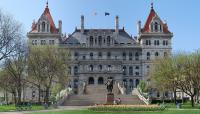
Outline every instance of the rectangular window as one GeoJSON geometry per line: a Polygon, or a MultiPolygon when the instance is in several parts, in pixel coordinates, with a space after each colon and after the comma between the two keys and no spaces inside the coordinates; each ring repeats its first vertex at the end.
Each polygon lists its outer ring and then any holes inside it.
{"type": "Polygon", "coordinates": [[[41,45],[46,45],[46,40],[41,40],[41,45]]]}

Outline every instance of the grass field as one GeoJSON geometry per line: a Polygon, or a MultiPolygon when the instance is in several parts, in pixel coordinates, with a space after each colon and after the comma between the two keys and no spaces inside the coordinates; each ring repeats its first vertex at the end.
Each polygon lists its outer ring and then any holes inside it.
{"type": "MultiPolygon", "coordinates": [[[[16,109],[15,105],[3,105],[1,106],[0,107],[0,112],[4,112],[15,111],[16,109]]],[[[32,109],[30,110],[43,110],[45,108],[42,106],[32,106],[32,109]]]]}
{"type": "Polygon", "coordinates": [[[41,112],[29,113],[32,114],[200,114],[200,110],[169,110],[158,112],[96,112],[85,110],[74,111],[76,110],[72,111],[68,111],[52,112],[41,112]]]}

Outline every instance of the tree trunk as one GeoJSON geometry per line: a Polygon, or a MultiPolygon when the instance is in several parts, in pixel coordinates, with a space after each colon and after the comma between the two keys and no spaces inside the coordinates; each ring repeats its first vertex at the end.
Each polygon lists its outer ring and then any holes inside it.
{"type": "Polygon", "coordinates": [[[194,107],[194,96],[192,94],[191,99],[191,106],[194,107]]]}
{"type": "Polygon", "coordinates": [[[16,94],[17,93],[13,92],[14,102],[14,104],[17,104],[17,101],[16,94]]]}
{"type": "Polygon", "coordinates": [[[46,91],[45,99],[45,103],[49,103],[49,87],[47,87],[45,93],[46,91]]]}
{"type": "Polygon", "coordinates": [[[177,98],[176,93],[176,89],[174,92],[174,102],[176,106],[176,96],[177,98]]]}
{"type": "Polygon", "coordinates": [[[20,86],[17,91],[18,96],[18,100],[16,101],[19,103],[21,103],[21,94],[22,96],[21,91],[22,93],[20,86]]]}
{"type": "Polygon", "coordinates": [[[40,99],[41,95],[41,88],[39,84],[38,89],[38,101],[39,105],[41,102],[41,97],[40,99]]]}

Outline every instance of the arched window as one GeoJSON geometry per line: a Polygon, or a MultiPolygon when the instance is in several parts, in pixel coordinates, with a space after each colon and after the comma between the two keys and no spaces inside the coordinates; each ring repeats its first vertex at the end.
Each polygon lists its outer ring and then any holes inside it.
{"type": "Polygon", "coordinates": [[[133,66],[129,67],[129,75],[133,75],[133,67],[131,67],[133,66]]]}
{"type": "Polygon", "coordinates": [[[107,58],[110,59],[111,59],[111,52],[108,52],[107,54],[107,58]]]}
{"type": "Polygon", "coordinates": [[[93,53],[90,53],[90,59],[93,59],[93,53]]]}
{"type": "Polygon", "coordinates": [[[42,22],[42,32],[45,32],[45,22],[42,22]]]}
{"type": "Polygon", "coordinates": [[[111,44],[111,40],[110,36],[107,36],[107,45],[110,46],[111,44]]]}
{"type": "Polygon", "coordinates": [[[93,65],[90,65],[89,68],[90,71],[93,71],[94,69],[93,65]]]}
{"type": "Polygon", "coordinates": [[[94,40],[92,35],[91,37],[90,35],[90,46],[93,46],[93,40],[94,40]]]}
{"type": "Polygon", "coordinates": [[[126,52],[123,52],[122,57],[123,55],[123,60],[126,60],[126,52]]]}
{"type": "Polygon", "coordinates": [[[78,67],[76,65],[74,68],[74,75],[77,75],[78,73],[78,67]]]}
{"type": "Polygon", "coordinates": [[[154,27],[155,32],[158,32],[159,28],[159,25],[156,21],[154,27]]]}
{"type": "Polygon", "coordinates": [[[99,69],[101,72],[103,68],[102,65],[99,65],[99,69]]]}
{"type": "Polygon", "coordinates": [[[110,65],[108,65],[108,71],[111,71],[112,66],[110,65]]]}
{"type": "Polygon", "coordinates": [[[99,77],[98,80],[98,84],[101,84],[99,85],[104,84],[104,80],[103,77],[99,77]]]}
{"type": "Polygon", "coordinates": [[[129,56],[129,60],[132,60],[133,56],[133,55],[130,51],[129,56]]]}
{"type": "Polygon", "coordinates": [[[124,67],[123,65],[123,76],[124,74],[125,76],[127,71],[125,70],[127,70],[125,65],[124,67]]]}
{"type": "Polygon", "coordinates": [[[102,52],[99,52],[98,55],[99,58],[102,58],[102,52]]]}
{"type": "Polygon", "coordinates": [[[89,77],[88,82],[89,85],[94,84],[94,78],[93,77],[89,77]]]}
{"type": "Polygon", "coordinates": [[[80,53],[76,52],[74,54],[75,59],[77,60],[78,58],[79,54],[80,53]]]}
{"type": "Polygon", "coordinates": [[[99,36],[98,38],[99,46],[103,45],[102,44],[102,36],[99,36]]]}
{"type": "Polygon", "coordinates": [[[150,60],[150,56],[151,56],[149,51],[148,53],[147,51],[147,60],[150,60]]]}
{"type": "Polygon", "coordinates": [[[158,57],[159,55],[159,53],[157,52],[155,52],[155,56],[158,57]]]}
{"type": "Polygon", "coordinates": [[[139,59],[139,53],[137,51],[135,54],[135,60],[138,61],[139,59]]]}

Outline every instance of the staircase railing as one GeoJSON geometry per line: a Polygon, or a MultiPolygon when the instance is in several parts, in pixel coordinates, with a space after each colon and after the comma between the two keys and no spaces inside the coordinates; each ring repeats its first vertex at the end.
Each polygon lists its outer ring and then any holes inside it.
{"type": "Polygon", "coordinates": [[[119,89],[121,94],[124,95],[125,92],[125,88],[121,87],[122,86],[118,83],[117,82],[118,89],[119,89]]]}
{"type": "Polygon", "coordinates": [[[70,95],[74,92],[72,92],[72,88],[67,88],[65,89],[60,91],[56,96],[57,101],[57,105],[62,105],[65,101],[66,100],[68,99],[69,95],[70,95]]]}
{"type": "Polygon", "coordinates": [[[133,95],[135,93],[139,98],[141,100],[146,104],[149,105],[150,103],[150,102],[149,98],[145,98],[137,88],[135,88],[132,93],[133,95]]]}

